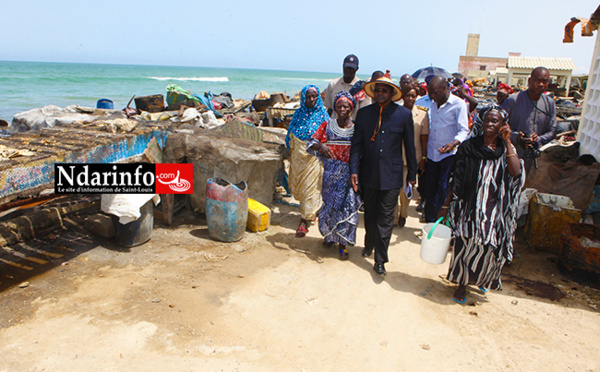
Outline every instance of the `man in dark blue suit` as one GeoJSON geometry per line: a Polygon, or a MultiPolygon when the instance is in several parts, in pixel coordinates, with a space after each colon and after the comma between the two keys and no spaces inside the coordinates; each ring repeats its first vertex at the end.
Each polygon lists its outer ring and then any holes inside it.
{"type": "Polygon", "coordinates": [[[388,248],[394,223],[394,211],[401,188],[408,185],[415,186],[417,166],[415,154],[413,118],[411,111],[393,102],[399,100],[402,96],[401,90],[391,80],[388,73],[382,77],[365,85],[365,92],[376,102],[359,110],[355,123],[355,129],[351,144],[350,164],[351,184],[355,191],[360,187],[365,207],[364,219],[366,232],[365,237],[365,246],[361,255],[368,257],[375,249],[375,262],[374,269],[377,274],[384,276],[386,272],[384,265],[388,261],[388,248]],[[403,180],[403,145],[406,153],[408,170],[407,179],[403,180]]]}

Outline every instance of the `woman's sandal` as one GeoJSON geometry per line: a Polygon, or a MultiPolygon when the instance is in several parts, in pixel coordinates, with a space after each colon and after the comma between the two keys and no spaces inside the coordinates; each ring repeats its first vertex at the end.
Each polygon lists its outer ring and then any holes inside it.
{"type": "Polygon", "coordinates": [[[489,288],[485,288],[481,286],[478,286],[478,288],[481,292],[486,293],[489,291],[489,288]]]}
{"type": "Polygon", "coordinates": [[[305,236],[308,231],[303,225],[300,225],[297,230],[295,236],[300,238],[305,236]]]}
{"type": "Polygon", "coordinates": [[[464,304],[466,301],[466,288],[462,294],[462,297],[457,298],[457,295],[460,295],[458,288],[454,293],[452,297],[455,302],[459,304],[464,304]]]}
{"type": "Polygon", "coordinates": [[[460,304],[464,304],[466,301],[466,295],[461,298],[463,299],[457,299],[457,298],[453,296],[453,300],[457,303],[460,304]]]}
{"type": "Polygon", "coordinates": [[[342,260],[347,260],[349,257],[349,255],[345,246],[341,246],[340,244],[339,252],[341,261],[342,260]]]}

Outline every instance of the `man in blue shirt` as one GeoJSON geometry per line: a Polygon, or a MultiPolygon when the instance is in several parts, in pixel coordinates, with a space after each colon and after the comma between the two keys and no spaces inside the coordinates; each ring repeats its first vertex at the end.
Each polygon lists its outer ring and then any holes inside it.
{"type": "Polygon", "coordinates": [[[376,102],[358,111],[352,141],[349,164],[351,185],[356,192],[360,186],[365,207],[364,221],[365,225],[365,247],[362,253],[365,258],[375,250],[375,272],[380,275],[387,275],[384,265],[388,260],[388,248],[394,223],[394,211],[397,204],[400,189],[406,185],[416,183],[417,164],[415,154],[413,118],[411,111],[393,102],[399,100],[402,96],[400,89],[393,83],[388,75],[366,84],[365,91],[376,102]],[[406,154],[408,171],[407,178],[403,180],[403,146],[406,154]]]}
{"type": "Polygon", "coordinates": [[[433,101],[430,111],[430,129],[427,148],[425,221],[429,223],[435,221],[446,199],[448,186],[448,176],[458,145],[468,137],[469,131],[467,106],[463,100],[454,95],[450,94],[446,80],[440,76],[435,76],[430,82],[428,86],[429,95],[433,101]]]}

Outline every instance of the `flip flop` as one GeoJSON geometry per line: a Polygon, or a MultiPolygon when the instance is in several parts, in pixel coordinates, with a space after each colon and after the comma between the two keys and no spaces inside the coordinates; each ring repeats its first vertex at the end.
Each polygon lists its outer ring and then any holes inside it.
{"type": "Polygon", "coordinates": [[[348,252],[347,252],[346,248],[339,248],[340,259],[343,260],[347,260],[349,256],[348,252]]]}
{"type": "Polygon", "coordinates": [[[460,304],[464,304],[466,301],[466,296],[465,296],[460,300],[456,298],[453,295],[453,299],[456,303],[460,304]]]}
{"type": "Polygon", "coordinates": [[[478,286],[479,290],[484,293],[487,293],[489,290],[489,288],[485,288],[481,286],[478,286]]]}
{"type": "MultiPolygon", "coordinates": [[[[461,298],[457,298],[456,296],[458,291],[458,289],[453,293],[452,297],[455,302],[459,304],[464,304],[466,301],[466,287],[465,290],[462,294],[462,296],[461,298]]],[[[460,294],[459,292],[458,294],[460,294]]]]}

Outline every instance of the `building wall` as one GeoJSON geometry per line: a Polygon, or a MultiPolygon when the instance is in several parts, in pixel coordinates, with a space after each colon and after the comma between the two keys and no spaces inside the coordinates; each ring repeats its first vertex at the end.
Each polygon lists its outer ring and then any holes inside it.
{"type": "MultiPolygon", "coordinates": [[[[524,87],[528,86],[528,80],[532,72],[533,68],[509,68],[508,76],[508,80],[507,84],[513,86],[520,85],[524,87]]],[[[571,70],[555,70],[549,69],[550,78],[552,83],[558,83],[559,86],[567,88],[567,94],[570,88],[571,74],[571,70]]]]}
{"type": "Polygon", "coordinates": [[[460,56],[459,59],[458,71],[465,76],[468,76],[470,70],[488,71],[495,71],[497,67],[507,67],[508,58],[484,57],[478,57],[460,56]]]}

